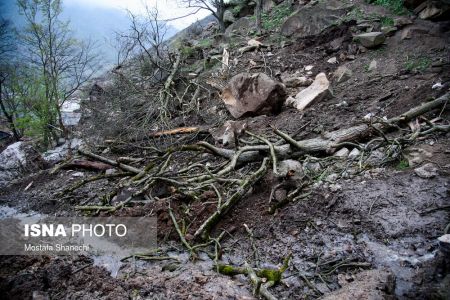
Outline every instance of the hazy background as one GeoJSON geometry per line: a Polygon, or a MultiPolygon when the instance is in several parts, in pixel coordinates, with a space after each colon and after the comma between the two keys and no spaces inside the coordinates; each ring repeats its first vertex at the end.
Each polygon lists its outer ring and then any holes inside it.
{"type": "MultiPolygon", "coordinates": [[[[114,32],[121,31],[125,31],[129,26],[126,10],[127,9],[138,15],[143,12],[143,0],[63,0],[63,18],[70,20],[71,28],[79,39],[91,39],[96,42],[104,60],[104,67],[112,65],[116,59],[115,53],[116,51],[110,42],[114,37],[114,32]]],[[[147,0],[147,5],[151,7],[157,6],[161,15],[161,19],[170,19],[189,14],[192,10],[184,8],[180,8],[176,0],[147,0]]],[[[16,5],[16,0],[0,0],[0,16],[13,22],[16,27],[20,28],[24,24],[23,19],[18,12],[16,5]]],[[[208,15],[207,11],[201,11],[196,14],[184,18],[171,21],[167,37],[171,36],[180,30],[188,26],[192,23],[208,15]]]]}

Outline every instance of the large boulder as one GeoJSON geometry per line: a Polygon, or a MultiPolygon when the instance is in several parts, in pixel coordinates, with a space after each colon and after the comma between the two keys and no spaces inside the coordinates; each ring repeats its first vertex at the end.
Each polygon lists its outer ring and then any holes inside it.
{"type": "Polygon", "coordinates": [[[304,7],[288,18],[286,20],[281,27],[281,34],[288,37],[294,36],[297,37],[302,37],[320,34],[325,29],[340,22],[341,18],[347,13],[351,6],[343,4],[339,1],[323,1],[325,2],[310,6],[304,7]]]}
{"type": "Polygon", "coordinates": [[[40,167],[42,163],[40,155],[29,145],[23,142],[17,142],[10,145],[4,150],[0,154],[0,187],[7,186],[11,181],[20,177],[28,171],[33,171],[36,167],[40,167]]]}
{"type": "Polygon", "coordinates": [[[359,41],[364,47],[368,48],[372,48],[376,47],[380,45],[384,42],[386,38],[384,33],[382,32],[368,32],[370,33],[366,33],[360,34],[355,36],[355,39],[359,41]]]}
{"type": "Polygon", "coordinates": [[[305,89],[300,91],[295,97],[289,97],[286,102],[287,105],[294,107],[301,111],[313,102],[322,100],[331,94],[330,87],[330,83],[325,74],[326,73],[319,73],[316,77],[314,81],[309,87],[305,89]]]}
{"type": "Polygon", "coordinates": [[[258,115],[269,113],[275,113],[279,111],[287,95],[286,90],[284,85],[272,79],[268,76],[262,73],[253,74],[247,73],[242,73],[233,77],[222,92],[221,97],[225,104],[228,110],[234,118],[239,118],[243,116],[258,115]]]}
{"type": "Polygon", "coordinates": [[[244,17],[239,19],[226,28],[225,35],[227,37],[231,37],[233,34],[247,36],[250,30],[254,27],[255,23],[256,22],[250,18],[252,17],[244,17]]]}

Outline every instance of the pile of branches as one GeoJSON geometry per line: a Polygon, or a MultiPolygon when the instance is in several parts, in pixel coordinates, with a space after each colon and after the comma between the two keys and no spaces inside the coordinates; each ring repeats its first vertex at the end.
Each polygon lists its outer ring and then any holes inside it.
{"type": "MultiPolygon", "coordinates": [[[[271,171],[280,182],[272,190],[267,209],[269,213],[274,213],[288,203],[307,198],[310,193],[315,178],[321,174],[306,174],[300,179],[289,185],[290,190],[285,199],[277,202],[273,201],[272,196],[275,190],[290,180],[291,174],[281,174],[278,168],[280,160],[295,159],[304,162],[318,161],[330,167],[339,166],[341,175],[351,166],[356,166],[361,172],[365,170],[367,157],[376,149],[389,149],[393,159],[398,159],[402,148],[413,143],[422,137],[438,132],[450,132],[450,124],[441,118],[427,119],[423,115],[432,111],[444,112],[450,97],[449,93],[390,119],[373,118],[356,126],[329,132],[319,137],[303,140],[296,140],[294,136],[273,128],[273,135],[269,137],[260,135],[247,131],[236,149],[221,148],[205,141],[162,149],[152,148],[147,151],[150,155],[137,159],[121,159],[113,160],[86,150],[80,150],[78,154],[119,169],[123,172],[107,175],[98,175],[84,180],[64,189],[60,194],[65,195],[90,182],[102,179],[122,178],[116,190],[102,197],[97,205],[76,206],[77,210],[93,213],[104,212],[112,214],[126,206],[131,205],[134,198],[144,198],[150,201],[166,201],[168,212],[181,242],[195,258],[199,248],[214,246],[216,251],[213,257],[218,264],[220,242],[225,232],[213,236],[216,225],[229,214],[240,200],[264,177],[271,171]],[[207,191],[215,195],[215,209],[194,228],[190,228],[194,220],[187,220],[192,223],[186,226],[186,220],[180,221],[171,206],[175,199],[183,198],[185,203],[193,203],[201,200],[201,195],[207,191]],[[337,158],[331,155],[342,147],[359,148],[360,156],[336,165],[337,158]],[[118,203],[112,204],[110,200],[124,188],[132,188],[134,192],[118,203]],[[167,194],[155,196],[153,190],[163,185],[167,187],[167,194]],[[131,164],[144,162],[140,168],[131,164]]],[[[256,272],[248,266],[240,271],[250,276],[260,292],[261,285],[256,272]]],[[[197,133],[197,128],[188,130],[173,130],[164,133],[168,135],[197,133]]],[[[265,286],[263,292],[266,298],[272,299],[265,286]]]]}

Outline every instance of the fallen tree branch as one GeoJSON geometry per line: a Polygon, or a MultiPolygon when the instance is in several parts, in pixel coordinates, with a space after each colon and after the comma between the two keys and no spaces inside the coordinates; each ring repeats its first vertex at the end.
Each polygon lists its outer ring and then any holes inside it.
{"type": "Polygon", "coordinates": [[[104,157],[85,150],[79,149],[78,148],[78,152],[82,155],[96,160],[119,168],[125,171],[135,173],[133,174],[138,174],[142,172],[142,170],[136,168],[110,159],[104,157]]]}

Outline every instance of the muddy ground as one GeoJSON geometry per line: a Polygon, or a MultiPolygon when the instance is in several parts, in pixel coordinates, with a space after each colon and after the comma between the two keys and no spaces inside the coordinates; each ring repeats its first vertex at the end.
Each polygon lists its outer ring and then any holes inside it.
{"type": "MultiPolygon", "coordinates": [[[[224,230],[228,232],[222,242],[222,262],[240,266],[246,261],[267,268],[279,266],[288,254],[292,252],[292,260],[280,284],[270,289],[279,299],[312,299],[330,295],[332,299],[449,299],[450,254],[440,249],[437,239],[450,221],[449,210],[432,209],[450,205],[450,135],[437,133],[420,139],[403,152],[416,148],[428,154],[421,164],[433,162],[439,168],[432,178],[419,178],[413,167],[402,164],[403,156],[391,161],[378,163],[357,172],[335,176],[332,169],[316,179],[309,196],[279,209],[275,215],[268,214],[269,196],[274,180],[271,173],[264,177],[216,227],[215,235],[224,230]],[[254,232],[252,240],[245,231],[244,223],[254,232]],[[335,290],[344,294],[331,294],[335,290]]],[[[167,211],[167,202],[136,203],[115,213],[124,216],[154,215],[158,217],[160,249],[175,259],[161,262],[128,261],[120,263],[118,258],[107,260],[110,264],[96,262],[92,257],[0,257],[0,299],[153,299],[253,299],[252,288],[244,275],[229,277],[215,273],[213,260],[203,251],[197,261],[191,261],[188,254],[179,243],[167,211]],[[111,276],[112,264],[119,268],[116,276],[111,276]]],[[[303,112],[284,107],[281,114],[248,118],[250,129],[256,133],[269,134],[272,126],[291,134],[304,127],[296,139],[314,137],[324,132],[357,125],[368,112],[381,117],[393,117],[432,98],[442,95],[449,88],[449,34],[447,24],[416,20],[412,26],[418,27],[412,38],[403,40],[399,30],[378,49],[355,53],[355,59],[341,61],[354,71],[352,78],[343,83],[332,82],[334,94],[332,98],[314,104],[303,112]],[[426,56],[431,62],[424,70],[414,70],[406,66],[410,58],[426,56]],[[369,72],[366,68],[374,58],[377,62],[377,69],[369,72]],[[431,89],[438,81],[445,86],[441,89],[431,89]]],[[[0,205],[13,207],[21,212],[35,211],[43,214],[63,216],[78,214],[73,206],[98,203],[99,196],[115,188],[120,179],[99,181],[86,185],[70,195],[56,196],[60,189],[97,173],[77,170],[63,170],[52,175],[47,169],[16,181],[0,192],[0,205]],[[31,181],[33,186],[24,191],[31,181]]],[[[338,66],[327,63],[328,58],[346,53],[351,41],[352,24],[337,32],[333,31],[307,39],[290,41],[290,45],[282,48],[277,42],[271,46],[272,58],[258,52],[243,54],[233,72],[238,73],[252,68],[246,62],[267,60],[268,65],[259,70],[274,75],[283,72],[293,73],[305,65],[314,65],[312,76],[324,71],[330,76],[338,66]],[[341,36],[346,37],[339,50],[329,53],[329,42],[341,36]]],[[[199,216],[193,222],[189,234],[214,210],[215,196],[205,192],[200,202],[192,203],[191,215],[199,216]]],[[[448,111],[432,111],[427,118],[441,117],[448,124],[448,111]]],[[[200,125],[191,121],[208,123],[208,118],[186,118],[184,125],[200,125]]],[[[217,98],[205,104],[205,110],[216,105],[229,118],[217,98]]],[[[174,161],[185,166],[191,158],[181,153],[174,161]]],[[[175,212],[180,216],[184,199],[175,199],[175,212]]],[[[248,173],[253,166],[246,166],[238,172],[248,173]]],[[[120,202],[126,196],[120,195],[111,204],[120,202]]],[[[270,36],[265,36],[264,42],[270,43],[270,36]]],[[[298,90],[289,90],[294,96],[298,90]]],[[[164,191],[153,191],[163,195],[164,191]]]]}

